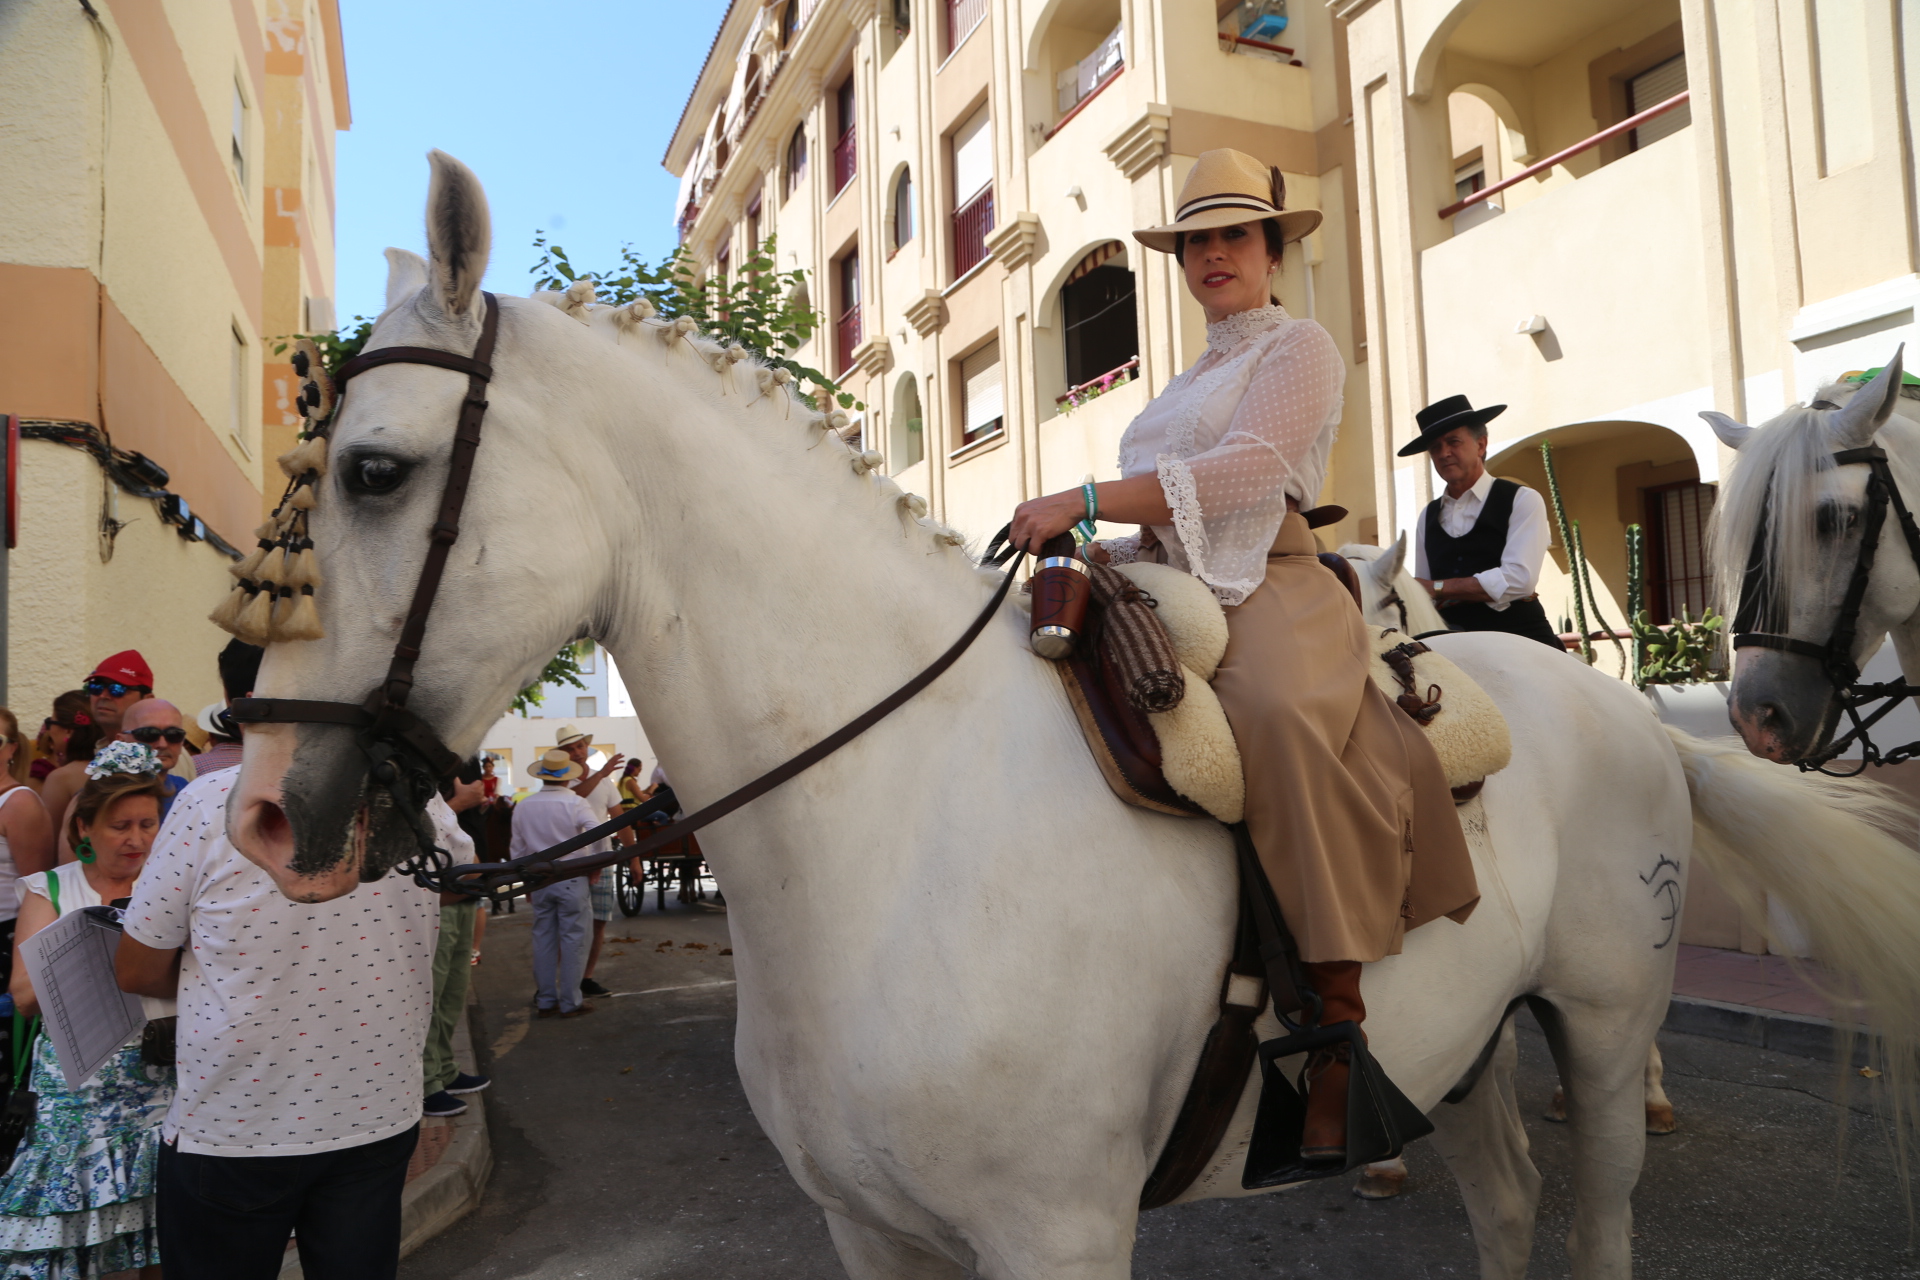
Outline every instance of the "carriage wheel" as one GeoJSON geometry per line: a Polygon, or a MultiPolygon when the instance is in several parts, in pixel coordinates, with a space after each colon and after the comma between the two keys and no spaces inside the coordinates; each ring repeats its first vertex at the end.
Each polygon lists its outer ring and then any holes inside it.
{"type": "Polygon", "coordinates": [[[630,918],[639,914],[643,904],[644,885],[636,881],[630,861],[616,864],[616,900],[622,915],[630,918]]]}

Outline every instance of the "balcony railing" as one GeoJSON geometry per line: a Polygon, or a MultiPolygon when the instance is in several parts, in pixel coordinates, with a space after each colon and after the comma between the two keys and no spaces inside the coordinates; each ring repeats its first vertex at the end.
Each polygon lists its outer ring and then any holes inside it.
{"type": "Polygon", "coordinates": [[[1545,172],[1571,158],[1635,128],[1688,102],[1691,91],[1684,91],[1524,169],[1499,182],[1475,192],[1463,199],[1438,211],[1439,218],[1448,219],[1475,205],[1480,204],[1524,180],[1545,172]]]}
{"type": "Polygon", "coordinates": [[[861,321],[860,308],[857,302],[837,319],[835,329],[835,375],[845,376],[854,366],[854,352],[861,342],[861,321]]]}
{"type": "Polygon", "coordinates": [[[833,148],[833,181],[832,192],[836,194],[847,186],[856,174],[855,127],[850,124],[833,148]]]}
{"type": "Polygon", "coordinates": [[[946,6],[947,24],[947,36],[946,49],[949,54],[961,44],[971,32],[985,17],[987,10],[987,0],[947,0],[946,6]]]}
{"type": "Polygon", "coordinates": [[[1066,393],[1056,397],[1056,406],[1063,411],[1071,411],[1117,387],[1133,381],[1138,375],[1139,357],[1135,356],[1116,368],[1068,389],[1066,393]]]}
{"type": "Polygon", "coordinates": [[[992,187],[988,186],[953,214],[954,276],[956,280],[965,276],[985,260],[987,253],[985,241],[994,224],[992,187]]]}

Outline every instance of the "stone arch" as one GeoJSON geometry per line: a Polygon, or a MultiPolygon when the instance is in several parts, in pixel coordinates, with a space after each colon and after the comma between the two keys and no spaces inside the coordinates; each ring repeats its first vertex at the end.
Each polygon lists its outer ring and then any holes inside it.
{"type": "Polygon", "coordinates": [[[1417,29],[1409,29],[1405,36],[1410,46],[1417,46],[1419,51],[1413,62],[1411,81],[1406,87],[1408,97],[1416,101],[1427,101],[1434,91],[1442,58],[1453,32],[1483,0],[1453,0],[1450,4],[1440,5],[1423,32],[1417,29]]]}
{"type": "Polygon", "coordinates": [[[888,474],[896,475],[922,461],[925,455],[925,437],[924,409],[915,373],[909,371],[901,373],[895,381],[889,427],[888,452],[888,474]]]}
{"type": "Polygon", "coordinates": [[[1477,81],[1470,80],[1451,86],[1448,91],[1449,98],[1454,94],[1465,94],[1481,100],[1491,109],[1506,132],[1508,149],[1517,163],[1524,166],[1536,159],[1527,121],[1508,96],[1493,86],[1477,81]]]}
{"type": "Polygon", "coordinates": [[[889,254],[905,246],[920,234],[922,227],[918,206],[923,194],[914,178],[909,164],[901,161],[889,174],[883,190],[884,243],[889,254]],[[900,236],[899,201],[904,193],[908,201],[906,235],[900,236]],[[906,187],[903,194],[903,179],[906,187]]]}

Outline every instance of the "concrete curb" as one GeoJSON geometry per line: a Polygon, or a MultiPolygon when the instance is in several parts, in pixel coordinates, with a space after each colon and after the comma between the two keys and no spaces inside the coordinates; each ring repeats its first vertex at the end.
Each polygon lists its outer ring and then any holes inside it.
{"type": "MultiPolygon", "coordinates": [[[[1715,1001],[1702,998],[1673,996],[1664,1024],[1665,1029],[1833,1062],[1839,1051],[1834,1025],[1829,1020],[1757,1007],[1715,1001]]],[[[1853,1042],[1853,1066],[1867,1065],[1870,1044],[1863,1030],[1853,1042]]]]}
{"type": "MultiPolygon", "coordinates": [[[[486,1116],[485,1091],[463,1096],[469,1107],[465,1114],[442,1121],[427,1119],[424,1124],[445,1124],[454,1131],[447,1148],[432,1168],[406,1185],[402,1200],[402,1238],[399,1254],[403,1259],[473,1210],[480,1202],[493,1166],[486,1116]]],[[[465,1011],[454,1033],[453,1047],[457,1065],[462,1072],[476,1073],[476,1061],[465,1011]]],[[[303,1280],[297,1249],[289,1249],[279,1275],[281,1280],[303,1280]]]]}

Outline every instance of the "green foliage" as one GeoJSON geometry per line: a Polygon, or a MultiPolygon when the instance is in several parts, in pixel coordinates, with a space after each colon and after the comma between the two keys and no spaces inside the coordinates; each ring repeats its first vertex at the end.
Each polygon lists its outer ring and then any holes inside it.
{"type": "Polygon", "coordinates": [[[356,315],[351,325],[342,327],[338,332],[286,335],[274,340],[273,354],[284,354],[295,341],[302,337],[310,338],[320,350],[327,370],[332,375],[336,375],[344,364],[361,353],[370,337],[374,321],[366,317],[356,315]]]}
{"type": "MultiPolygon", "coordinates": [[[[563,247],[549,242],[541,231],[533,242],[542,255],[531,271],[538,288],[562,291],[578,280],[591,279],[599,302],[620,306],[645,297],[663,320],[689,315],[707,336],[749,349],[771,366],[785,368],[845,409],[865,409],[863,405],[822,372],[793,360],[789,354],[808,341],[825,323],[822,316],[797,302],[806,291],[806,271],[776,271],[776,238],[768,235],[755,254],[728,277],[701,279],[699,265],[681,246],[657,265],[649,265],[628,246],[622,248],[617,268],[607,271],[584,271],[575,267],[563,247]]],[[[802,394],[812,408],[822,408],[813,395],[802,394]]]]}
{"type": "Polygon", "coordinates": [[[1646,661],[1645,641],[1635,623],[1644,610],[1644,582],[1643,577],[1644,543],[1642,526],[1635,523],[1628,525],[1626,532],[1628,575],[1628,598],[1626,608],[1629,620],[1629,630],[1633,633],[1631,665],[1635,687],[1644,689],[1646,683],[1642,674],[1646,661]]]}
{"type": "Polygon", "coordinates": [[[1573,533],[1563,507],[1552,457],[1552,444],[1543,440],[1540,446],[1551,509],[1559,531],[1561,544],[1568,557],[1570,578],[1574,589],[1572,603],[1575,616],[1575,628],[1579,636],[1579,652],[1583,660],[1592,666],[1594,655],[1588,636],[1588,628],[1578,570],[1574,563],[1575,543],[1573,533]]]}
{"type": "Polygon", "coordinates": [[[580,640],[566,645],[547,664],[537,679],[514,697],[511,710],[515,715],[527,715],[544,700],[543,687],[548,684],[565,685],[583,689],[587,687],[579,677],[584,674],[580,661],[592,654],[594,645],[593,640],[580,640]]]}
{"type": "Polygon", "coordinates": [[[1636,613],[1629,622],[1637,645],[1645,653],[1645,661],[1638,671],[1635,683],[1642,688],[1651,684],[1677,684],[1710,680],[1717,661],[1725,619],[1708,607],[1700,619],[1694,619],[1683,605],[1682,615],[1664,628],[1653,625],[1645,608],[1636,613]]]}

